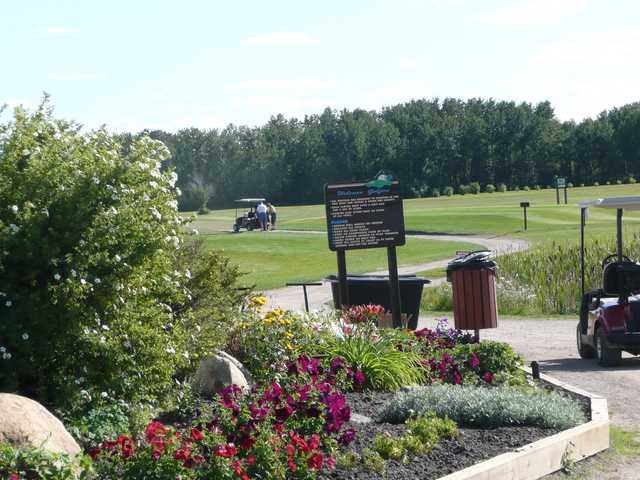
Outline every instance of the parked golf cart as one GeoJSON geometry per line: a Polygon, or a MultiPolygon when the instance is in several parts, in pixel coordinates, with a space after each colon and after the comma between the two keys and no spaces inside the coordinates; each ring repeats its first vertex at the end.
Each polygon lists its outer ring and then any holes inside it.
{"type": "Polygon", "coordinates": [[[623,254],[622,228],[623,211],[640,211],[640,196],[608,198],[581,202],[581,282],[582,298],[579,321],[577,328],[577,346],[579,354],[582,358],[596,358],[601,366],[616,366],[619,362],[623,351],[640,356],[640,289],[640,265],[623,254]],[[602,287],[585,292],[585,265],[584,232],[589,208],[615,209],[617,213],[617,251],[603,259],[602,287]]]}
{"type": "Polygon", "coordinates": [[[257,216],[256,207],[260,202],[264,202],[265,198],[245,198],[241,199],[235,200],[236,204],[235,215],[236,219],[232,230],[237,233],[243,228],[249,231],[261,228],[260,223],[257,216]],[[241,209],[249,209],[240,216],[238,216],[238,210],[241,209]]]}

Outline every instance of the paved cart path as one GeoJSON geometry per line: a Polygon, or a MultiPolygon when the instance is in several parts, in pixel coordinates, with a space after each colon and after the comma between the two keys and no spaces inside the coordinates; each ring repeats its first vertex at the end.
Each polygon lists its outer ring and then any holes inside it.
{"type": "MultiPolygon", "coordinates": [[[[457,235],[408,235],[406,237],[427,240],[434,240],[472,243],[496,252],[498,255],[526,249],[530,245],[527,241],[520,239],[514,239],[503,237],[488,237],[457,235]]],[[[265,291],[265,294],[269,300],[269,305],[291,310],[304,310],[304,300],[302,287],[284,287],[265,291]]],[[[324,282],[322,286],[312,286],[307,288],[309,299],[309,309],[318,309],[332,300],[331,287],[328,282],[324,282]]],[[[414,274],[421,271],[444,267],[451,259],[446,259],[408,266],[401,266],[398,270],[400,275],[405,274],[414,274]]],[[[310,233],[326,235],[326,232],[316,231],[286,231],[291,234],[302,233],[310,233]]],[[[374,272],[366,272],[366,274],[387,274],[386,270],[379,270],[374,272]]],[[[432,282],[431,286],[442,283],[445,279],[439,279],[432,282]]]]}

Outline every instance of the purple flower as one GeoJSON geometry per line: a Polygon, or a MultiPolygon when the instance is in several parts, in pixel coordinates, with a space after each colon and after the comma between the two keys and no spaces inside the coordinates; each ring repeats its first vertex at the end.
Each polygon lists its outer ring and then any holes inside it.
{"type": "Polygon", "coordinates": [[[345,446],[351,443],[355,438],[355,430],[352,428],[350,428],[344,432],[338,439],[338,443],[345,446]]]}
{"type": "Polygon", "coordinates": [[[361,370],[357,370],[354,376],[354,380],[359,387],[361,387],[365,384],[366,378],[364,374],[361,370]]]}
{"type": "Polygon", "coordinates": [[[336,373],[340,370],[345,367],[345,360],[341,357],[336,357],[331,360],[330,367],[332,372],[336,373]]]}

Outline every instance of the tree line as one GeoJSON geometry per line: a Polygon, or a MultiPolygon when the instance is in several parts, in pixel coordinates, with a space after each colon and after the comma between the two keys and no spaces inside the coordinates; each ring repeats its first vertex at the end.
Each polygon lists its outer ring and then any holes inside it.
{"type": "MultiPolygon", "coordinates": [[[[464,100],[449,98],[417,100],[384,108],[380,111],[325,109],[321,114],[306,116],[302,119],[273,116],[264,126],[254,127],[230,125],[223,129],[205,130],[190,128],[171,133],[157,130],[145,132],[167,144],[172,155],[165,165],[174,168],[179,176],[178,184],[183,192],[181,208],[191,210],[206,205],[213,207],[231,206],[234,199],[249,196],[263,196],[278,204],[303,204],[323,202],[323,184],[337,181],[369,179],[380,170],[390,171],[400,180],[405,196],[424,196],[464,189],[474,181],[482,187],[500,185],[509,189],[552,185],[555,176],[563,176],[575,185],[614,182],[640,174],[640,103],[630,104],[603,112],[596,118],[579,122],[558,120],[549,101],[536,104],[479,99],[464,100]]],[[[125,135],[125,142],[136,135],[125,135]]]]}

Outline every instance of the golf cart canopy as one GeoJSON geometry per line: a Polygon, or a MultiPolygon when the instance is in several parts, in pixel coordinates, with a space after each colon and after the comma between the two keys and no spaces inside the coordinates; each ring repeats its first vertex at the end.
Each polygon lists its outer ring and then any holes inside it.
{"type": "Polygon", "coordinates": [[[620,209],[629,211],[640,210],[640,196],[628,196],[624,197],[619,197],[603,198],[594,200],[584,201],[579,203],[580,208],[590,208],[592,207],[597,208],[620,209]]]}
{"type": "Polygon", "coordinates": [[[262,202],[266,201],[265,200],[264,198],[242,198],[244,199],[239,199],[235,200],[235,202],[242,203],[247,203],[254,204],[262,202]]]}

